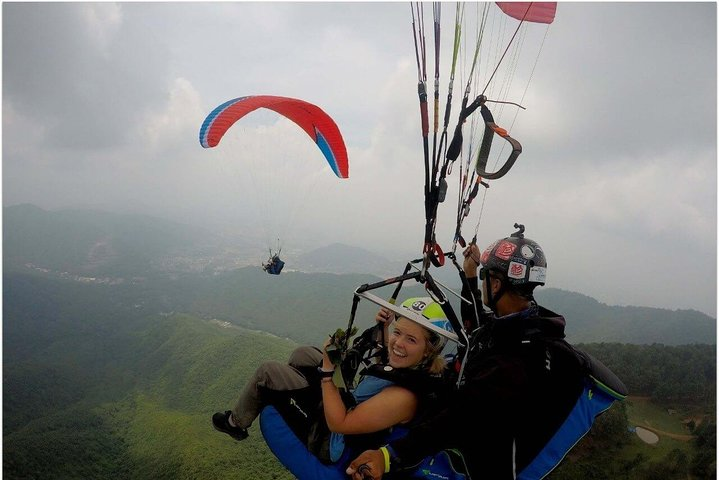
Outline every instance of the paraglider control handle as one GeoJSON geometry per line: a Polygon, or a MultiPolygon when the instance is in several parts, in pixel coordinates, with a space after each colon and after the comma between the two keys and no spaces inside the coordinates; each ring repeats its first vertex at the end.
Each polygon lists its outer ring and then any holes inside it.
{"type": "Polygon", "coordinates": [[[361,476],[363,480],[374,480],[374,478],[371,474],[371,472],[370,468],[367,464],[363,464],[358,467],[358,472],[361,476]]]}
{"type": "Polygon", "coordinates": [[[475,111],[479,107],[484,105],[487,100],[487,97],[483,95],[478,95],[472,103],[462,110],[461,115],[465,119],[475,111]]]}
{"type": "Polygon", "coordinates": [[[466,106],[467,98],[463,98],[461,113],[460,111],[459,120],[454,133],[453,138],[447,150],[446,157],[449,161],[454,162],[459,156],[462,146],[463,140],[462,129],[462,125],[471,114],[478,108],[484,105],[487,100],[487,97],[483,95],[478,95],[470,105],[466,106]]]}
{"type": "Polygon", "coordinates": [[[424,247],[423,252],[428,257],[430,261],[434,266],[438,268],[444,265],[445,261],[445,255],[439,244],[433,242],[429,243],[426,243],[424,247]]]}

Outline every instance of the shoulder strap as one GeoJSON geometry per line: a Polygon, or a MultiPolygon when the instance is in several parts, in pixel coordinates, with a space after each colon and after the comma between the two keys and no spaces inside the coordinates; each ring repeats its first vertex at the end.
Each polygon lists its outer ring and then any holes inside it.
{"type": "Polygon", "coordinates": [[[438,390],[444,388],[444,383],[441,377],[431,375],[424,371],[408,369],[404,368],[396,369],[388,365],[374,364],[367,367],[359,373],[362,375],[369,375],[391,381],[397,385],[406,388],[421,397],[434,393],[438,390]]]}
{"type": "Polygon", "coordinates": [[[617,400],[624,400],[628,394],[628,390],[624,383],[607,367],[601,362],[587,353],[574,348],[576,353],[585,357],[588,363],[588,369],[587,374],[597,387],[617,400]]]}
{"type": "Polygon", "coordinates": [[[594,357],[572,345],[563,339],[538,335],[532,335],[530,339],[533,342],[538,342],[550,343],[564,350],[573,354],[577,359],[586,377],[598,388],[617,400],[624,400],[628,394],[628,389],[618,376],[600,361],[594,357]]]}

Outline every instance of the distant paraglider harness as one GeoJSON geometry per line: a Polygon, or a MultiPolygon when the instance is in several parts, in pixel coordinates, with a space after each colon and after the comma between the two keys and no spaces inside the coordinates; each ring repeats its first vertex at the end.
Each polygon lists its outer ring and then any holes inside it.
{"type": "Polygon", "coordinates": [[[270,274],[275,275],[279,275],[281,272],[285,264],[285,262],[280,259],[281,247],[278,246],[277,252],[273,254],[272,249],[269,250],[270,254],[268,261],[262,264],[263,270],[270,274]]]}

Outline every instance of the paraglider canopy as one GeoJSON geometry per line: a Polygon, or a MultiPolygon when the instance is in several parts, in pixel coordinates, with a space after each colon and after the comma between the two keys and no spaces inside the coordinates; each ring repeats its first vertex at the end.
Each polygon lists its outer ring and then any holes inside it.
{"type": "Polygon", "coordinates": [[[557,2],[496,2],[500,9],[506,14],[521,21],[550,24],[554,21],[557,6],[557,2]]]}
{"type": "Polygon", "coordinates": [[[331,117],[318,107],[302,100],[287,97],[263,95],[241,97],[225,102],[214,109],[207,117],[201,127],[199,134],[199,141],[204,148],[211,148],[217,146],[228,129],[236,122],[249,113],[260,108],[270,109],[291,120],[305,131],[313,140],[322,152],[333,171],[339,178],[349,178],[349,164],[345,145],[338,127],[331,117]]]}

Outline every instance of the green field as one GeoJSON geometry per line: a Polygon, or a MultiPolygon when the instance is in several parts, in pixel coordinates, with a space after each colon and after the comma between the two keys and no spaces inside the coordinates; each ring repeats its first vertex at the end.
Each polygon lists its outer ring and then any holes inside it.
{"type": "Polygon", "coordinates": [[[646,444],[635,435],[632,436],[631,443],[622,450],[622,457],[628,460],[635,457],[639,454],[651,459],[657,459],[662,458],[673,450],[678,449],[690,456],[692,452],[691,433],[689,429],[682,421],[688,418],[693,417],[697,414],[687,407],[675,407],[675,411],[670,413],[668,408],[653,403],[645,397],[629,397],[627,401],[629,426],[640,426],[653,431],[659,436],[659,442],[654,445],[646,444]]]}

